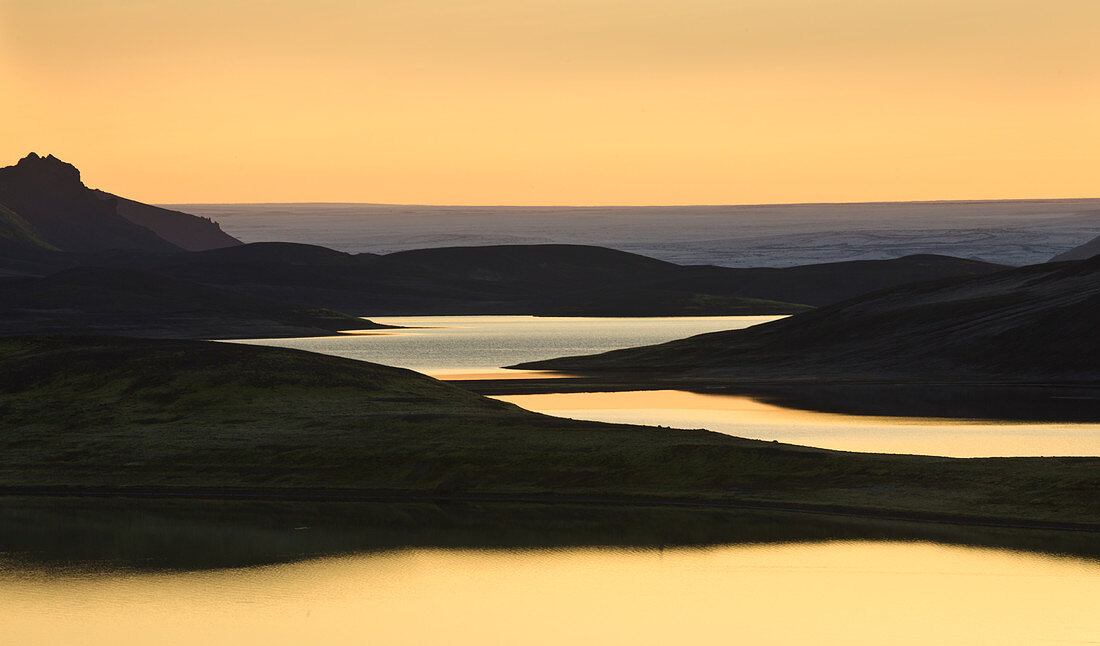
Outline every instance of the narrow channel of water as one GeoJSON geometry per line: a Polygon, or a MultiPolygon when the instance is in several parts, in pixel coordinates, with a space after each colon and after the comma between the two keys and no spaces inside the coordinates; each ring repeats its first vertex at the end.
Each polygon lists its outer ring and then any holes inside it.
{"type": "Polygon", "coordinates": [[[531,410],[566,418],[689,429],[704,429],[741,437],[850,451],[931,455],[958,457],[1060,456],[1100,456],[1100,423],[1047,423],[837,414],[780,407],[751,396],[701,394],[672,390],[655,391],[533,394],[494,397],[531,410]]]}
{"type": "Polygon", "coordinates": [[[563,356],[597,353],[620,348],[661,343],[702,333],[742,328],[782,318],[777,316],[678,317],[626,318],[500,316],[416,316],[375,319],[378,323],[400,326],[406,329],[364,331],[360,334],[305,338],[240,340],[235,342],[293,348],[407,368],[442,379],[509,378],[540,376],[530,371],[505,370],[503,366],[563,356]]]}
{"type": "MultiPolygon", "coordinates": [[[[737,436],[843,450],[953,456],[1031,456],[1100,455],[1100,423],[994,422],[1000,403],[986,407],[992,416],[967,419],[928,418],[907,414],[896,416],[814,412],[780,405],[764,396],[700,394],[666,390],[605,393],[555,393],[498,397],[530,410],[577,419],[694,429],[701,428],[737,436]]],[[[554,377],[558,374],[503,370],[502,366],[533,360],[663,342],[705,332],[743,328],[780,317],[550,318],[515,316],[386,318],[378,322],[408,327],[353,335],[296,339],[255,339],[242,342],[293,348],[405,367],[445,379],[554,377]]],[[[1045,403],[1060,409],[1071,405],[1068,400],[1045,403]]],[[[814,405],[828,404],[831,396],[822,396],[814,405]]],[[[866,393],[855,397],[880,398],[878,394],[866,393]]],[[[979,396],[966,394],[962,398],[976,401],[979,396]]]]}

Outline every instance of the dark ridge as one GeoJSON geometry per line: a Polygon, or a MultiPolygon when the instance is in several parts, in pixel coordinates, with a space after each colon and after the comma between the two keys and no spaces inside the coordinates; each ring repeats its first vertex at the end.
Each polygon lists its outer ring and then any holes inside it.
{"type": "Polygon", "coordinates": [[[129,221],[149,229],[162,238],[187,251],[200,251],[242,245],[242,242],[225,233],[217,222],[207,218],[145,204],[100,191],[96,192],[106,199],[116,199],[118,213],[129,221]]]}
{"type": "Polygon", "coordinates": [[[682,266],[611,249],[573,245],[522,245],[429,249],[378,256],[370,254],[351,255],[316,246],[286,243],[256,243],[196,253],[165,256],[130,254],[124,257],[85,259],[80,262],[141,268],[190,280],[229,287],[264,296],[363,315],[522,314],[578,316],[636,316],[750,314],[787,314],[807,310],[809,305],[833,302],[881,287],[943,277],[989,273],[1002,267],[986,263],[940,256],[913,256],[896,260],[838,263],[781,269],[739,269],[703,266],[682,266]]]}
{"type": "Polygon", "coordinates": [[[560,285],[561,281],[586,281],[596,278],[607,281],[643,281],[649,278],[662,278],[669,272],[679,269],[678,265],[636,254],[601,247],[585,245],[546,244],[542,245],[507,245],[435,248],[397,252],[384,256],[385,262],[395,266],[403,265],[443,272],[455,277],[482,282],[524,282],[534,284],[560,285]]]}
{"type": "Polygon", "coordinates": [[[772,323],[743,330],[706,334],[660,345],[531,363],[516,367],[592,372],[617,371],[646,371],[730,380],[840,380],[865,381],[916,380],[1026,382],[1095,382],[1100,380],[1100,337],[1094,333],[1100,323],[1100,258],[1082,262],[1038,265],[975,277],[946,279],[885,290],[772,323]]]}
{"type": "Polygon", "coordinates": [[[0,280],[0,334],[55,333],[75,334],[92,332],[151,337],[196,338],[226,338],[327,335],[342,330],[386,327],[366,320],[319,308],[311,308],[143,271],[115,268],[80,267],[63,271],[49,277],[0,280]]]}

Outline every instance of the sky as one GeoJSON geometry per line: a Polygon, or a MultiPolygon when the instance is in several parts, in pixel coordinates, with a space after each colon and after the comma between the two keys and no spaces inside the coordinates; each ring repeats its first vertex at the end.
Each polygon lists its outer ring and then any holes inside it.
{"type": "Polygon", "coordinates": [[[1100,197],[1100,1],[1091,0],[641,0],[0,0],[0,166],[31,152],[50,153],[79,166],[87,184],[153,203],[318,201],[429,204],[727,204],[955,199],[1100,197]]]}

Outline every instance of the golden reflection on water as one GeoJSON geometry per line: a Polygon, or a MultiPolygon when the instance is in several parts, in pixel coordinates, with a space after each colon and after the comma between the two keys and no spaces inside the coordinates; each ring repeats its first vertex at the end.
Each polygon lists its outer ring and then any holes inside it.
{"type": "Polygon", "coordinates": [[[600,549],[508,552],[504,551],[419,550],[329,558],[278,566],[190,573],[29,574],[16,570],[0,571],[0,625],[3,643],[23,645],[238,644],[813,644],[876,645],[1095,643],[1100,637],[1100,563],[993,550],[910,543],[830,543],[642,551],[600,549]]]}
{"type": "Polygon", "coordinates": [[[936,455],[959,457],[1001,456],[1091,456],[1100,455],[1100,424],[995,422],[971,420],[866,416],[829,413],[787,408],[770,404],[748,396],[699,394],[674,389],[626,392],[563,393],[499,396],[493,397],[533,411],[563,417],[606,422],[669,426],[674,428],[705,429],[735,436],[852,451],[936,455]]]}
{"type": "Polygon", "coordinates": [[[496,370],[468,371],[443,369],[439,370],[427,370],[423,373],[438,379],[452,381],[491,380],[518,380],[541,379],[556,379],[574,377],[574,375],[554,371],[506,369],[501,368],[496,370]]]}

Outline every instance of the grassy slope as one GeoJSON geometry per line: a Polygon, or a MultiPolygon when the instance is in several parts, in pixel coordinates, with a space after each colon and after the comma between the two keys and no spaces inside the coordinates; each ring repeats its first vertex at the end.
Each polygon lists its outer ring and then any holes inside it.
{"type": "Polygon", "coordinates": [[[103,337],[22,337],[0,340],[0,486],[342,488],[426,493],[557,496],[658,497],[834,505],[917,514],[944,514],[1100,524],[1100,459],[958,459],[842,453],[733,438],[704,431],[677,431],[563,420],[530,413],[405,370],[295,351],[204,342],[131,340],[103,337]]]}
{"type": "Polygon", "coordinates": [[[13,211],[0,203],[0,243],[33,249],[38,249],[56,252],[56,248],[42,240],[26,220],[13,211]]]}

